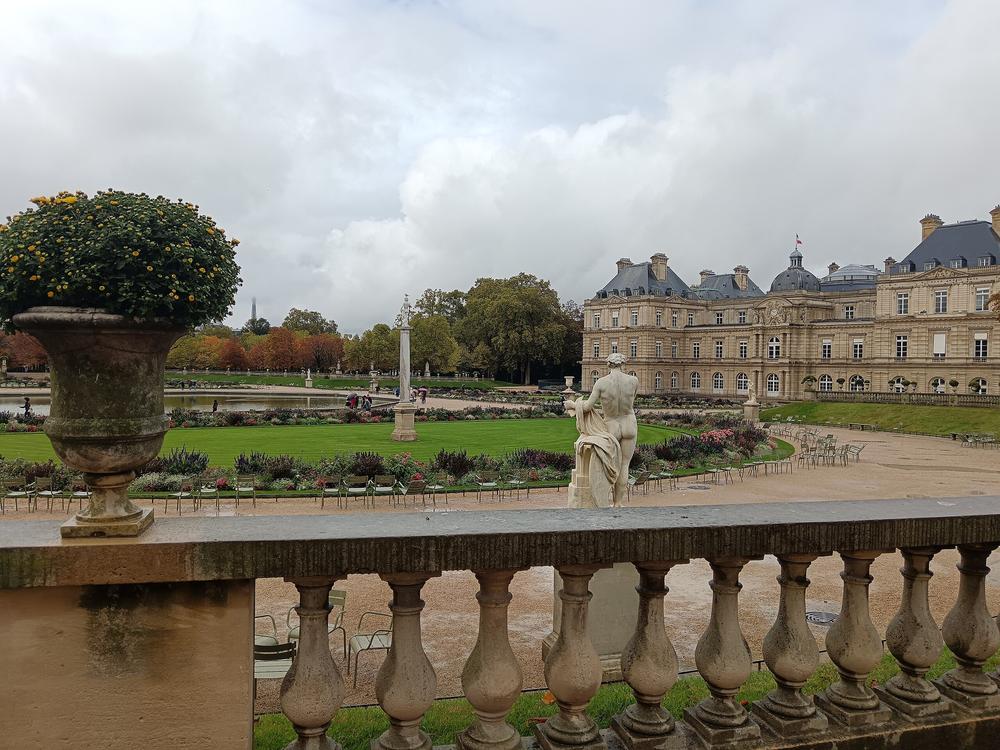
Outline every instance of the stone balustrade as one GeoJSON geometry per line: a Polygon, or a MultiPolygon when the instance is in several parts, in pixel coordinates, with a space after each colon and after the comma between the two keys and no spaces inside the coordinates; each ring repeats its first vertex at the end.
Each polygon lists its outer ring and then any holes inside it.
{"type": "Polygon", "coordinates": [[[947,742],[956,748],[994,748],[1000,727],[1000,675],[985,673],[984,664],[1000,647],[1000,632],[986,605],[987,558],[1000,543],[1000,497],[595,510],[553,510],[267,518],[164,519],[140,539],[60,540],[55,522],[0,523],[0,667],[0,745],[21,747],[99,744],[103,747],[247,747],[251,740],[253,579],[284,576],[299,592],[300,639],[297,656],[281,687],[281,708],[296,729],[295,748],[337,748],[327,731],[345,695],[344,681],[330,653],[326,634],[330,587],[349,573],[378,573],[392,590],[393,641],[376,679],[376,695],[390,726],[372,745],[373,750],[424,750],[432,745],[420,722],[435,697],[436,675],[421,640],[422,586],[445,570],[473,570],[480,584],[478,637],[461,678],[475,718],[456,740],[463,750],[512,750],[532,743],[548,750],[716,748],[927,748],[947,742]],[[519,737],[506,718],[522,687],[521,671],[508,640],[507,610],[518,571],[535,566],[553,566],[562,582],[558,638],[546,656],[545,677],[559,709],[528,738],[519,737]],[[601,731],[586,707],[601,685],[601,661],[588,636],[592,578],[598,570],[622,562],[634,564],[639,577],[636,630],[621,652],[621,670],[636,699],[601,731]],[[694,655],[709,694],[677,721],[660,705],[677,678],[677,660],[664,619],[671,578],[691,575],[684,566],[695,558],[710,564],[711,613],[694,655]],[[775,557],[781,569],[773,593],[777,616],[763,643],[763,656],[777,687],[749,707],[737,698],[753,667],[738,615],[743,566],[766,555],[775,557]],[[821,660],[805,618],[810,563],[827,554],[842,560],[842,613],[827,632],[825,648],[840,677],[816,696],[802,690],[821,660]],[[871,621],[868,598],[872,564],[879,554],[902,552],[901,607],[885,632],[886,645],[902,670],[882,687],[869,684],[882,655],[882,637],[871,621]],[[959,586],[942,629],[931,616],[927,587],[938,551],[958,547],[959,586]],[[947,644],[958,665],[935,681],[926,677],[947,644]]]}

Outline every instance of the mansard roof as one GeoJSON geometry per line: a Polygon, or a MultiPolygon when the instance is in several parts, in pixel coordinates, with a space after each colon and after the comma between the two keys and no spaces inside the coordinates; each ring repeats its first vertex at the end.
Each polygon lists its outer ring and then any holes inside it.
{"type": "Polygon", "coordinates": [[[666,271],[666,279],[661,281],[655,277],[649,261],[627,266],[618,272],[615,277],[598,292],[597,296],[604,297],[616,294],[620,296],[640,295],[647,294],[658,296],[676,295],[681,296],[691,296],[691,289],[669,266],[666,271]]]}
{"type": "Polygon", "coordinates": [[[1000,256],[1000,236],[994,231],[990,222],[979,220],[972,220],[943,225],[936,229],[919,244],[904,258],[891,269],[891,274],[907,270],[923,270],[927,263],[948,265],[951,260],[964,258],[971,265],[978,265],[974,259],[986,256],[993,256],[988,265],[993,265],[1000,256]]]}
{"type": "Polygon", "coordinates": [[[735,274],[717,274],[705,278],[700,285],[692,290],[698,298],[709,300],[747,298],[764,296],[764,292],[748,277],[746,290],[740,289],[735,280],[735,274]]]}

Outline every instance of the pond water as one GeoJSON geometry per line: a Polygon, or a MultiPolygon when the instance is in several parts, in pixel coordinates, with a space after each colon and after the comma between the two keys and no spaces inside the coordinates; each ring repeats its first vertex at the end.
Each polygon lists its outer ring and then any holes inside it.
{"type": "MultiPolygon", "coordinates": [[[[194,409],[211,412],[214,399],[219,401],[219,411],[239,411],[262,410],[274,408],[303,409],[340,409],[345,407],[345,397],[341,396],[269,395],[258,392],[249,391],[245,394],[165,394],[165,411],[169,412],[175,408],[194,409]]],[[[0,411],[19,411],[23,408],[24,396],[0,396],[0,411]]],[[[32,412],[41,415],[48,415],[50,400],[48,396],[30,396],[32,412]]]]}

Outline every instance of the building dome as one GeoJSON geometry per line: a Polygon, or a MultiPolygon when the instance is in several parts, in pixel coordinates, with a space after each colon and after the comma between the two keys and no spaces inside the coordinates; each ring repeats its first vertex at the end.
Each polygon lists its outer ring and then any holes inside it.
{"type": "Polygon", "coordinates": [[[774,278],[770,287],[770,292],[811,291],[819,292],[821,288],[819,279],[813,274],[802,266],[802,255],[796,248],[790,255],[790,262],[789,267],[774,278]]]}

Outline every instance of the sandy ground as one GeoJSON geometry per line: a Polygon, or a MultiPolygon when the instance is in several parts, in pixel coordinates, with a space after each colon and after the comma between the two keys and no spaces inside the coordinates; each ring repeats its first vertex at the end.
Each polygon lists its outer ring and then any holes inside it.
{"type": "MultiPolygon", "coordinates": [[[[840,440],[865,445],[861,463],[843,467],[798,468],[791,474],[749,477],[722,486],[693,480],[682,482],[680,488],[634,495],[633,506],[691,505],[816,500],[911,498],[996,494],[1000,485],[1000,452],[965,448],[947,439],[829,429],[840,440]]],[[[439,697],[461,694],[460,673],[476,639],[478,608],[475,598],[477,583],[470,572],[451,572],[430,580],[424,588],[423,638],[426,650],[437,672],[439,697]]],[[[551,628],[552,570],[538,567],[518,574],[513,581],[510,611],[510,641],[524,671],[525,689],[544,686],[540,644],[551,628]]],[[[682,668],[694,668],[694,648],[708,620],[710,569],[702,559],[672,570],[667,579],[670,589],[665,605],[668,632],[675,645],[682,668]]],[[[563,508],[568,498],[564,490],[531,491],[530,497],[478,504],[474,494],[453,497],[435,509],[391,509],[382,504],[375,511],[341,510],[309,500],[266,500],[255,508],[222,504],[220,515],[338,514],[349,512],[457,512],[480,509],[563,508]]],[[[741,626],[755,658],[761,658],[761,640],[776,616],[778,564],[772,557],[748,564],[742,577],[741,626]]],[[[356,632],[359,618],[364,611],[388,612],[389,587],[375,575],[353,575],[336,585],[348,592],[345,622],[348,637],[356,632]]],[[[876,624],[882,631],[899,606],[901,557],[896,553],[881,556],[873,566],[872,613],[876,624]]],[[[819,558],[810,569],[807,609],[837,613],[841,594],[839,557],[819,558]]],[[[956,551],[944,551],[934,559],[931,586],[932,611],[939,624],[953,603],[958,580],[956,551]]],[[[256,612],[273,614],[281,638],[287,631],[287,612],[297,601],[294,587],[280,579],[258,580],[256,612]]],[[[355,675],[348,677],[347,705],[374,703],[374,678],[384,653],[371,652],[361,655],[357,689],[351,687],[355,675]]],[[[278,681],[262,681],[258,690],[258,711],[277,711],[278,681]]],[[[991,611],[1000,610],[1000,570],[986,580],[991,611]]],[[[331,636],[331,649],[342,670],[346,674],[339,632],[331,636]]],[[[57,507],[53,513],[31,513],[31,518],[64,516],[57,507]]],[[[826,628],[813,626],[821,649],[826,628]]],[[[198,514],[215,517],[214,505],[198,514]]],[[[23,513],[6,515],[7,520],[30,517],[23,513]]],[[[999,552],[992,557],[991,566],[1000,563],[999,552]]],[[[164,516],[162,501],[156,505],[157,513],[164,516]]],[[[171,506],[165,515],[175,515],[171,506]]]]}

